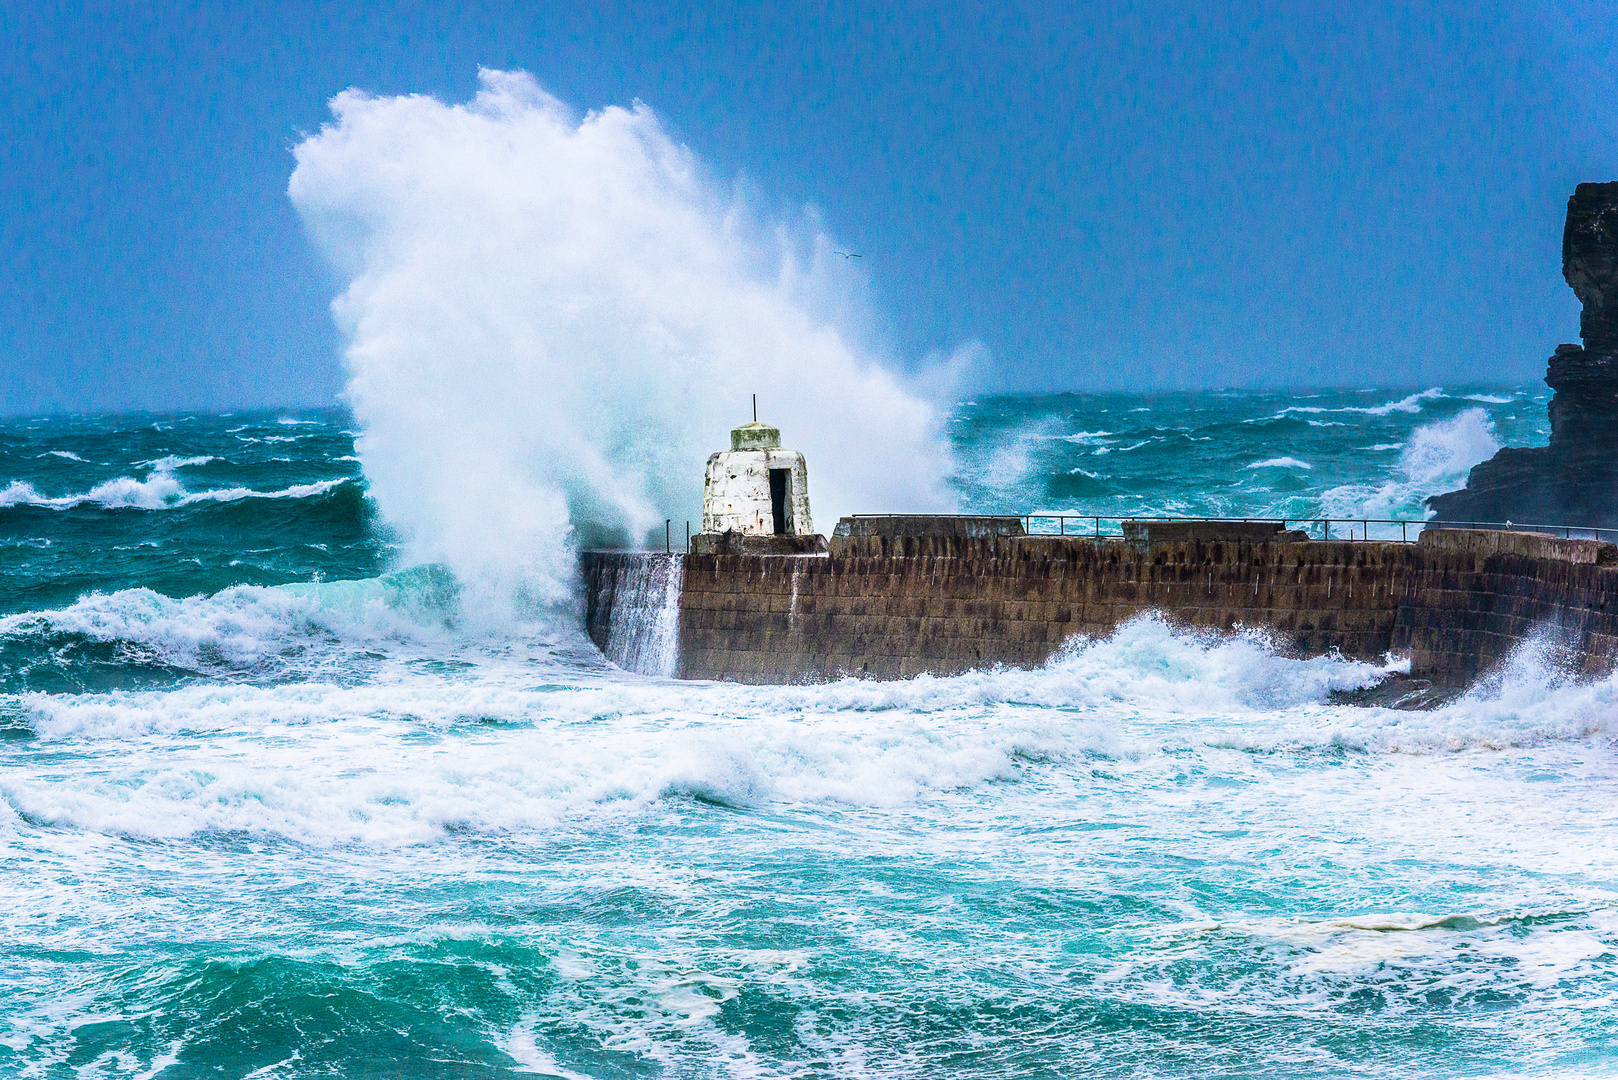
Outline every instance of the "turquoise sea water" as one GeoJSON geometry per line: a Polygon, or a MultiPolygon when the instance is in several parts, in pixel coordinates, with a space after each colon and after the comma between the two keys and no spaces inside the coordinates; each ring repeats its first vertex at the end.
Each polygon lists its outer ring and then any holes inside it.
{"type": "MultiPolygon", "coordinates": [[[[0,421],[0,1075],[216,1077],[1608,1076],[1618,1072],[1618,684],[1570,682],[1528,650],[1467,698],[1427,714],[1332,706],[1326,694],[1378,676],[1368,664],[1275,656],[1261,639],[1187,636],[1145,617],[1106,641],[1079,642],[1043,669],[804,688],[687,684],[613,668],[560,612],[494,629],[466,617],[447,571],[413,566],[370,506],[350,418],[335,412],[0,421]]],[[[950,427],[962,507],[973,511],[1409,517],[1498,445],[1545,442],[1544,391],[1539,385],[1438,390],[981,399],[956,406],[950,427]]]]}

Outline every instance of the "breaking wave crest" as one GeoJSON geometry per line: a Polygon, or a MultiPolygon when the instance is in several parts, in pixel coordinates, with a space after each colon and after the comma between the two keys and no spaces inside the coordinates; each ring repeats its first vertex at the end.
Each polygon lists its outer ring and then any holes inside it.
{"type": "Polygon", "coordinates": [[[1358,482],[1334,487],[1321,496],[1322,513],[1330,517],[1426,518],[1425,500],[1430,496],[1464,486],[1471,468],[1494,455],[1501,445],[1487,412],[1481,408],[1470,408],[1451,418],[1416,427],[1402,448],[1395,477],[1378,482],[1358,482]]]}
{"type": "Polygon", "coordinates": [[[112,510],[129,508],[151,510],[173,509],[204,503],[225,503],[251,499],[297,499],[320,495],[352,480],[341,478],[296,485],[273,491],[260,491],[240,486],[192,493],[186,490],[170,467],[159,463],[145,480],[121,477],[106,481],[82,493],[54,497],[42,495],[28,482],[14,481],[0,492],[0,509],[18,506],[31,506],[62,510],[91,504],[112,510]]]}
{"type": "Polygon", "coordinates": [[[110,671],[139,682],[184,680],[192,676],[256,681],[354,677],[370,668],[378,655],[367,648],[409,643],[451,651],[460,643],[459,587],[442,567],[421,567],[375,579],[275,586],[234,586],[213,595],[175,599],[145,588],[88,594],[64,609],[0,616],[0,690],[26,690],[43,682],[51,688],[98,689],[110,671]]]}
{"type": "Polygon", "coordinates": [[[1375,406],[1349,406],[1333,407],[1311,406],[1289,406],[1281,409],[1279,415],[1294,413],[1320,414],[1325,413],[1356,413],[1371,416],[1386,416],[1394,412],[1419,413],[1425,403],[1447,397],[1440,388],[1431,388],[1424,391],[1413,393],[1401,399],[1375,406]]]}

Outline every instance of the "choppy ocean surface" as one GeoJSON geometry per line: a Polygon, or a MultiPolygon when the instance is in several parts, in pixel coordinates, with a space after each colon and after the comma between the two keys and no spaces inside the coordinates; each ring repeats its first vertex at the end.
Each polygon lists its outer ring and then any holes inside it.
{"type": "MultiPolygon", "coordinates": [[[[776,689],[679,682],[614,668],[562,617],[493,629],[463,617],[453,576],[409,565],[369,504],[352,421],[340,412],[0,420],[0,1076],[487,1077],[1611,1076],[1618,1072],[1618,683],[1574,684],[1527,653],[1466,698],[1427,714],[1331,706],[1326,694],[1376,678],[1368,664],[1275,656],[1260,639],[1187,636],[1145,617],[1106,641],[1078,642],[1042,670],[776,689]]],[[[1544,444],[1546,391],[1540,385],[1418,391],[1001,398],[960,403],[951,422],[962,508],[983,512],[1411,517],[1500,444],[1544,444]]]]}

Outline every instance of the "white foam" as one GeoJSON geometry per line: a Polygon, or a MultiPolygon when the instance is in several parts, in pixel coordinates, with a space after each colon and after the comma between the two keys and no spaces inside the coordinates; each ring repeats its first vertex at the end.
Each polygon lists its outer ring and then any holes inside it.
{"type": "Polygon", "coordinates": [[[35,503],[41,499],[39,493],[28,483],[21,481],[12,481],[4,490],[0,490],[0,509],[26,503],[35,503]]]}
{"type": "Polygon", "coordinates": [[[6,802],[29,820],[106,833],[169,837],[219,829],[285,836],[303,843],[391,845],[437,842],[454,830],[552,830],[574,821],[639,813],[667,799],[695,798],[735,806],[800,804],[890,807],[1019,779],[1032,764],[1106,758],[1113,770],[1177,770],[1180,755],[1252,754],[1345,752],[1405,758],[1613,739],[1618,682],[1573,683],[1557,671],[1554,649],[1526,647],[1497,676],[1466,697],[1430,714],[1329,707],[1326,693],[1365,685],[1390,669],[1326,656],[1301,661],[1276,655],[1263,634],[1186,633],[1147,615],[1103,640],[1074,639],[1041,670],[1000,669],[889,682],[849,679],[824,685],[759,687],[640,678],[513,648],[513,640],[468,638],[424,590],[375,581],[261,589],[248,586],[177,602],[142,590],[87,598],[61,611],[0,618],[3,637],[81,634],[201,671],[299,671],[306,681],[272,685],[220,683],[85,695],[24,694],[16,702],[37,736],[94,765],[68,783],[23,771],[0,781],[6,802]],[[360,671],[340,659],[362,653],[376,657],[360,671]]]}
{"type": "Polygon", "coordinates": [[[780,427],[784,442],[808,455],[814,516],[821,526],[854,509],[937,510],[953,504],[945,483],[951,460],[932,406],[915,398],[849,331],[853,274],[809,215],[783,223],[759,222],[732,189],[710,179],[693,153],[670,138],[652,109],[608,107],[579,116],[524,74],[484,70],[478,96],[461,106],[419,96],[373,98],[353,90],[332,99],[335,121],[298,146],[289,192],[304,223],[349,283],[334,307],[347,341],[348,397],[363,429],[357,446],[378,508],[406,536],[411,560],[445,562],[492,611],[567,600],[575,576],[569,522],[619,526],[637,543],[667,518],[696,521],[703,462],[749,414],[749,393],[758,392],[761,418],[780,427]]]}
{"type": "Polygon", "coordinates": [[[91,503],[110,509],[131,508],[151,510],[171,509],[206,502],[231,502],[247,499],[276,499],[303,498],[321,494],[351,480],[342,478],[297,485],[274,491],[260,491],[242,486],[189,493],[170,470],[175,467],[211,459],[176,460],[167,466],[162,463],[144,480],[127,477],[119,477],[96,485],[86,492],[56,497],[46,497],[26,482],[14,481],[0,493],[0,509],[22,504],[64,510],[91,503]]]}
{"type": "Polygon", "coordinates": [[[1312,470],[1313,466],[1308,463],[1292,457],[1278,457],[1255,462],[1248,464],[1245,469],[1282,468],[1294,468],[1306,470],[1312,470]]]}
{"type": "MultiPolygon", "coordinates": [[[[754,687],[618,678],[531,689],[535,667],[486,659],[473,674],[448,680],[396,666],[387,677],[363,684],[210,685],[81,696],[26,694],[20,701],[37,736],[47,740],[148,748],[108,775],[70,791],[20,779],[4,788],[12,805],[33,818],[102,831],[171,837],[208,829],[279,833],[307,842],[422,842],[458,820],[482,828],[548,828],[575,814],[617,813],[673,796],[748,806],[778,800],[887,806],[1015,775],[1022,761],[1094,751],[1116,754],[1151,746],[1158,736],[1109,730],[1101,715],[1138,712],[1255,718],[1262,711],[1316,700],[1329,688],[1363,684],[1376,669],[1326,658],[1296,662],[1271,656],[1259,638],[1175,634],[1159,620],[1145,617],[1103,642],[1075,642],[1044,670],[983,672],[889,683],[849,680],[822,686],[754,687]],[[406,736],[422,729],[457,738],[453,759],[439,760],[406,736]],[[203,775],[185,759],[169,762],[165,748],[194,747],[211,760],[203,775]],[[215,750],[245,739],[254,747],[246,759],[215,759],[215,750]]],[[[238,663],[271,655],[315,615],[278,590],[232,590],[212,605],[121,593],[118,604],[85,602],[54,617],[53,626],[108,640],[139,641],[169,654],[227,653],[238,663]]],[[[358,634],[347,606],[324,622],[358,634]]],[[[0,633],[33,632],[27,618],[11,617],[0,633]]]]}
{"type": "Polygon", "coordinates": [[[1500,447],[1492,421],[1483,409],[1469,409],[1446,421],[1416,428],[1408,440],[1401,461],[1401,469],[1415,482],[1428,484],[1437,483],[1450,484],[1463,479],[1473,466],[1495,454],[1500,447]]]}

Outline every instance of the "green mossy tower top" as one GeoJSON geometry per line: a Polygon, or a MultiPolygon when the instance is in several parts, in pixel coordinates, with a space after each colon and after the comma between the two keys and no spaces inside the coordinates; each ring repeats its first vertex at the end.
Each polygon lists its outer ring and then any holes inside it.
{"type": "Polygon", "coordinates": [[[731,447],[732,451],[747,450],[759,450],[780,449],[780,429],[755,421],[737,427],[731,430],[731,447]]]}

